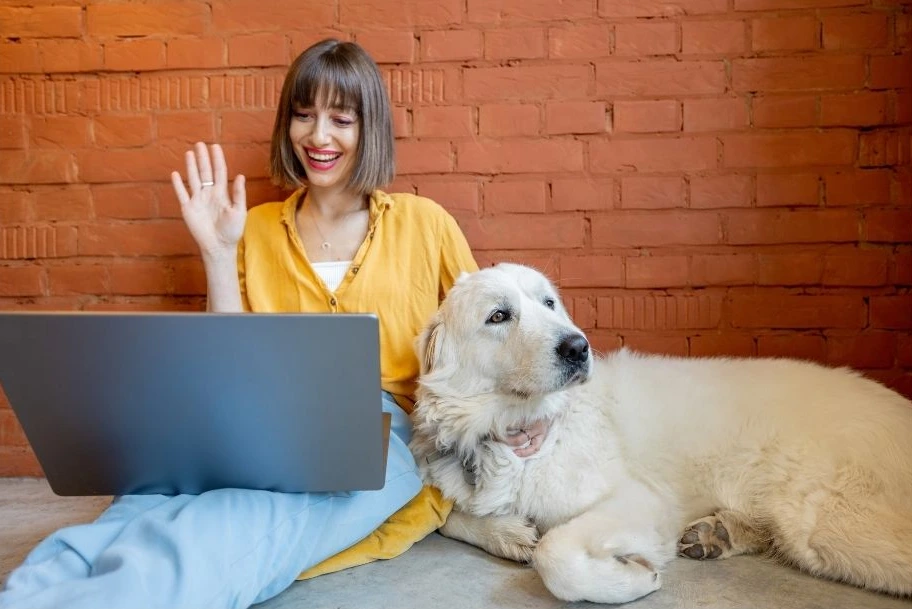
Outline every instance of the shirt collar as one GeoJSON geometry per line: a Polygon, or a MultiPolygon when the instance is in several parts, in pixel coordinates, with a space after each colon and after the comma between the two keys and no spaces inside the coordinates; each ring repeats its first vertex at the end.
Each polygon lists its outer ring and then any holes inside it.
{"type": "MultiPolygon", "coordinates": [[[[369,205],[370,222],[372,224],[381,216],[383,212],[393,207],[395,203],[394,198],[387,193],[380,190],[375,190],[371,193],[369,205]]],[[[295,213],[301,202],[303,201],[307,191],[307,187],[301,187],[290,195],[285,201],[282,208],[282,221],[287,227],[291,227],[295,226],[295,213]]]]}

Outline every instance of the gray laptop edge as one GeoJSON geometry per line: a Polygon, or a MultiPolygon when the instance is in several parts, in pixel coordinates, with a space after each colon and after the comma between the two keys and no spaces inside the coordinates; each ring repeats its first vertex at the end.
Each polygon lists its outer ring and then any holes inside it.
{"type": "Polygon", "coordinates": [[[295,492],[368,490],[383,488],[388,428],[381,411],[378,320],[374,315],[143,313],[59,313],[17,312],[0,314],[0,381],[54,492],[60,495],[179,494],[229,487],[295,492]]]}

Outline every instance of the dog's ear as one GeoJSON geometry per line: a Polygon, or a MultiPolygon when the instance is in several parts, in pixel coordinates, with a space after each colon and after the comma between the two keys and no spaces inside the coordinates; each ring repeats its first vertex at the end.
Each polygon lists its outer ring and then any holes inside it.
{"type": "Polygon", "coordinates": [[[418,338],[418,355],[420,362],[420,371],[422,375],[431,372],[435,367],[440,359],[442,351],[445,331],[443,321],[439,315],[436,315],[432,321],[422,332],[418,338]]]}

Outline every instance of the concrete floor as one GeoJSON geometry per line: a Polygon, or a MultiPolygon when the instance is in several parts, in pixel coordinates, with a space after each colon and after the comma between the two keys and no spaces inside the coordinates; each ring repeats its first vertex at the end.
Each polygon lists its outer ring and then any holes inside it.
{"type": "MultiPolygon", "coordinates": [[[[491,557],[475,548],[433,534],[396,560],[379,562],[299,583],[262,605],[257,609],[288,609],[306,607],[313,609],[432,609],[438,607],[465,609],[525,608],[530,609],[583,608],[587,603],[563,603],[550,596],[533,569],[491,557]]],[[[637,609],[755,609],[765,607],[781,609],[814,608],[912,609],[912,602],[816,579],[758,557],[738,557],[716,563],[677,559],[666,572],[664,588],[627,606],[637,609]]],[[[55,496],[43,480],[0,479],[0,583],[39,540],[58,527],[92,520],[108,504],[108,498],[64,498],[55,496]]]]}

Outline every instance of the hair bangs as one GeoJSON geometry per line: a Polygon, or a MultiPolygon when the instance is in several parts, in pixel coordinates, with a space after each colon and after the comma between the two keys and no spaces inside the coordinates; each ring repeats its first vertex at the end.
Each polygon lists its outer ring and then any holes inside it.
{"type": "Polygon", "coordinates": [[[360,116],[363,112],[363,104],[361,88],[357,73],[340,54],[329,52],[320,56],[318,60],[311,63],[298,73],[293,92],[293,102],[300,107],[309,108],[319,107],[336,108],[355,112],[360,116]]]}

